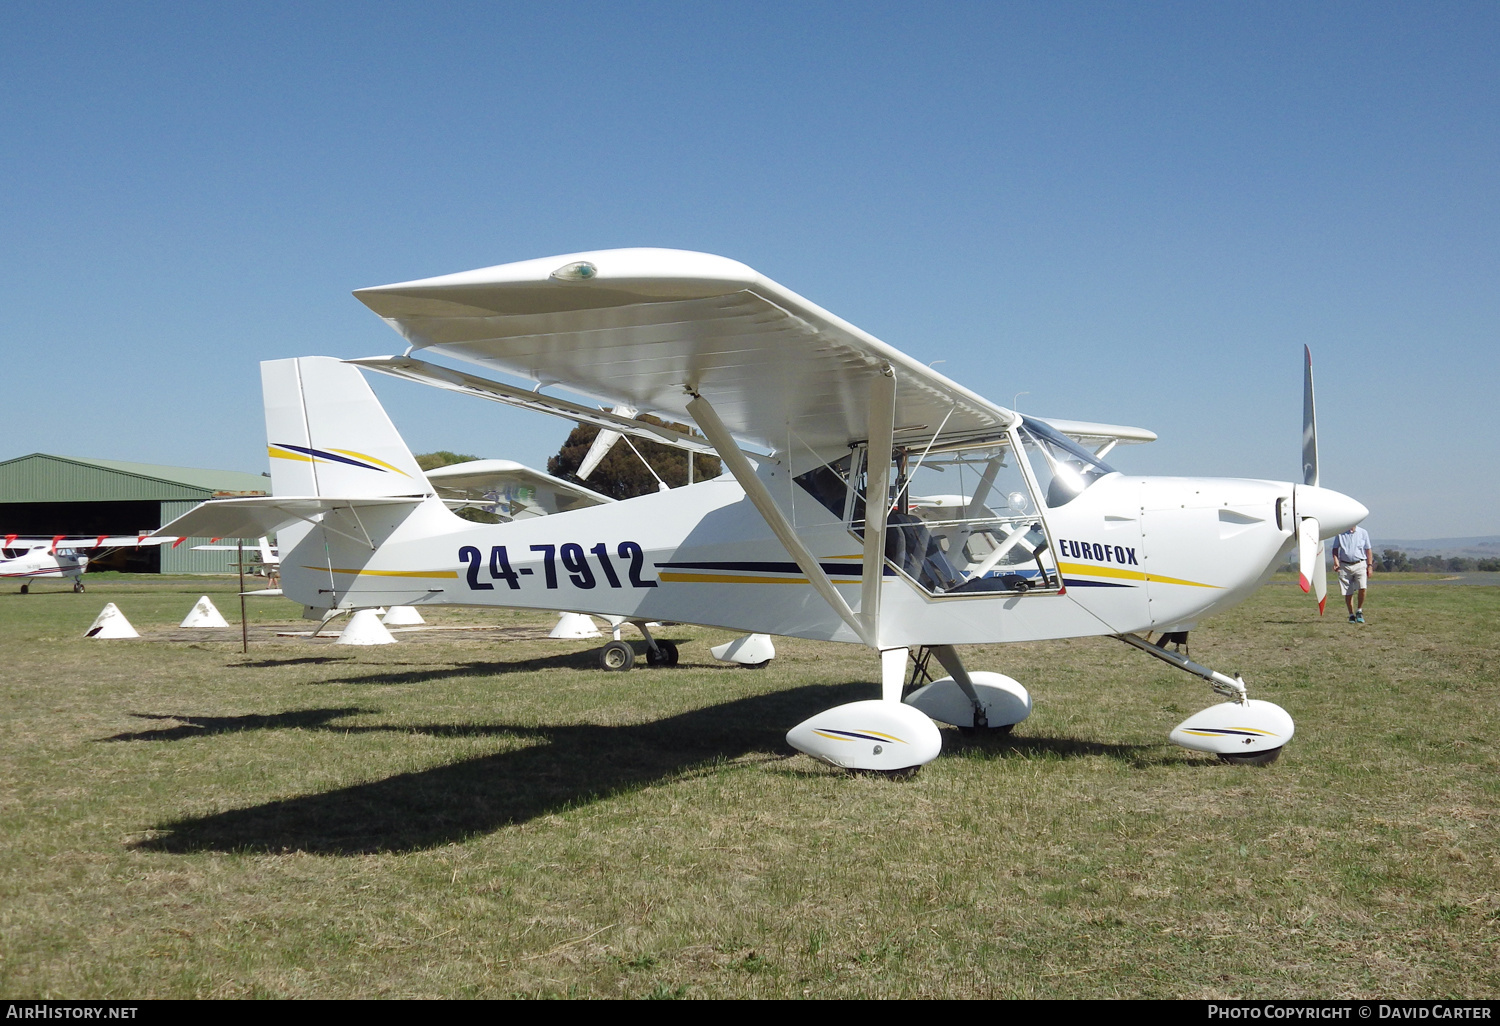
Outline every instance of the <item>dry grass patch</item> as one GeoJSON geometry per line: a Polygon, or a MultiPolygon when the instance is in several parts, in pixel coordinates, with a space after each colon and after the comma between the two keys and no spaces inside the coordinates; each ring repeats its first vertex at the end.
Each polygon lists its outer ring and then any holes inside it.
{"type": "MultiPolygon", "coordinates": [[[[945,731],[945,755],[907,783],[841,774],[786,749],[784,730],[812,712],[874,693],[875,659],[853,648],[779,640],[779,660],[758,673],[716,665],[706,651],[726,634],[681,627],[682,666],[603,675],[579,642],[502,642],[476,634],[403,634],[400,645],[353,651],[306,639],[259,644],[83,641],[81,634],[105,600],[117,601],[140,630],[173,627],[204,589],[231,615],[237,605],[223,582],[106,577],[85,594],[0,595],[0,760],[0,987],[11,996],[1188,997],[1495,996],[1499,980],[1496,732],[1500,589],[1415,584],[1375,591],[1366,628],[1311,615],[1306,598],[1282,581],[1193,634],[1194,658],[1247,676],[1255,695],[1281,702],[1298,718],[1298,735],[1279,764],[1264,770],[1225,766],[1165,742],[1174,723],[1215,700],[1201,684],[1108,640],[981,648],[969,664],[1006,671],[1033,689],[1037,713],[1011,737],[974,739],[945,731]]],[[[453,624],[541,625],[537,615],[442,609],[430,618],[453,624]]],[[[290,602],[254,600],[255,623],[292,622],[290,602]]]]}

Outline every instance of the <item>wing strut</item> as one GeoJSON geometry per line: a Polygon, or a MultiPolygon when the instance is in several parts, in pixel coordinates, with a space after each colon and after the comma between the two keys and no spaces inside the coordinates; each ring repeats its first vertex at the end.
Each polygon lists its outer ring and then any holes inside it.
{"type": "Polygon", "coordinates": [[[686,405],[686,411],[692,418],[773,532],[819,594],[864,643],[874,648],[873,634],[867,630],[866,625],[852,610],[787,520],[708,400],[695,393],[690,393],[693,397],[686,405]]]}
{"type": "Polygon", "coordinates": [[[893,444],[896,380],[890,364],[882,364],[881,373],[871,381],[867,425],[865,517],[861,593],[861,616],[869,638],[878,638],[881,587],[884,569],[887,516],[890,510],[889,477],[893,444]]]}
{"type": "Polygon", "coordinates": [[[683,449],[706,454],[712,451],[703,441],[665,427],[634,419],[634,414],[625,416],[431,363],[406,357],[385,356],[346,360],[344,362],[392,376],[517,407],[547,414],[683,449]]]}

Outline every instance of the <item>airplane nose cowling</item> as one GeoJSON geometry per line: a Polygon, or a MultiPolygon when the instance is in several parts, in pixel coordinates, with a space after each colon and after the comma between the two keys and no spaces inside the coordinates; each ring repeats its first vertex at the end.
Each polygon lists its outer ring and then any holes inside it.
{"type": "Polygon", "coordinates": [[[1311,485],[1296,485],[1294,498],[1295,513],[1298,518],[1313,518],[1318,521],[1320,537],[1325,539],[1333,537],[1353,527],[1364,520],[1370,514],[1366,506],[1348,496],[1333,490],[1311,485]]]}

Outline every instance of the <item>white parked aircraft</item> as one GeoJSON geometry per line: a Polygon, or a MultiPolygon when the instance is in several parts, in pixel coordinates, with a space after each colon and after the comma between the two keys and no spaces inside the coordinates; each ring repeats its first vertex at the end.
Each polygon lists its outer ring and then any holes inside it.
{"type": "Polygon", "coordinates": [[[42,579],[71,579],[74,593],[85,591],[82,575],[86,572],[90,557],[85,553],[102,550],[177,542],[176,536],[151,536],[144,532],[137,536],[101,536],[83,538],[60,535],[49,538],[23,538],[18,535],[6,535],[0,553],[0,579],[21,580],[21,594],[29,593],[31,581],[42,579]]]}
{"type": "Polygon", "coordinates": [[[244,569],[254,576],[275,577],[279,572],[280,557],[278,547],[270,541],[267,536],[261,536],[256,544],[252,546],[223,544],[216,541],[193,546],[196,551],[231,551],[250,554],[254,561],[244,564],[244,569]]]}
{"type": "Polygon", "coordinates": [[[805,752],[846,768],[901,772],[936,758],[942,742],[931,715],[961,727],[1007,728],[1030,712],[1030,695],[1009,677],[965,669],[959,645],[1109,635],[1202,677],[1230,700],[1197,713],[1171,733],[1177,743],[1237,760],[1269,762],[1293,734],[1292,720],[1280,706],[1247,698],[1245,684],[1147,641],[1148,631],[1179,637],[1201,618],[1245,599],[1295,547],[1309,570],[1320,541],[1365,518],[1363,505],[1317,484],[1315,454],[1302,482],[1125,475],[1103,461],[1111,444],[1155,437],[1139,429],[1039,421],[993,404],[745,266],[718,256],[665,250],[619,250],[555,257],[364,290],[355,294],[411,342],[406,356],[352,361],[358,365],[632,434],[662,435],[648,424],[541,394],[554,383],[607,403],[694,422],[709,446],[730,473],[689,487],[535,519],[487,526],[462,522],[445,509],[355,368],[323,357],[262,364],[275,496],[211,501],[162,529],[175,534],[255,535],[282,525],[284,588],[305,602],[342,607],[436,603],[558,608],[866,645],[881,654],[881,699],[831,708],[792,729],[787,739],[805,752]],[[538,383],[532,390],[410,358],[426,348],[538,383]],[[933,655],[951,675],[904,696],[908,653],[916,649],[921,666],[933,655]],[[936,490],[948,497],[941,503],[909,498],[936,490]]]}
{"type": "Polygon", "coordinates": [[[482,459],[426,470],[425,475],[439,496],[455,506],[472,506],[497,515],[506,521],[521,520],[613,502],[610,497],[514,461],[498,459],[482,459]]]}

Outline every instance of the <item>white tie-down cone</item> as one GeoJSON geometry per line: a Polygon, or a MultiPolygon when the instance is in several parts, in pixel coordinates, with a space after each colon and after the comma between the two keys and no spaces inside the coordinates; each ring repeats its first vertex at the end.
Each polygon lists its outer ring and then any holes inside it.
{"type": "Polygon", "coordinates": [[[200,598],[180,624],[181,628],[214,628],[229,627],[228,623],[212,602],[208,596],[204,595],[200,598]]]}
{"type": "Polygon", "coordinates": [[[111,602],[105,606],[86,633],[85,637],[102,639],[139,638],[138,633],[115,604],[111,602]]]}
{"type": "Polygon", "coordinates": [[[425,620],[413,606],[394,606],[383,616],[383,623],[387,626],[415,626],[425,624],[425,620]]]}
{"type": "Polygon", "coordinates": [[[751,634],[711,648],[710,653],[718,660],[753,667],[763,667],[775,657],[775,648],[770,636],[763,634],[751,634]]]}
{"type": "Polygon", "coordinates": [[[397,643],[395,639],[380,620],[380,614],[374,609],[361,609],[356,612],[334,643],[344,645],[379,645],[397,643]]]}
{"type": "Polygon", "coordinates": [[[585,614],[573,612],[562,612],[549,637],[555,639],[571,639],[594,638],[601,636],[593,620],[585,614]]]}

